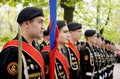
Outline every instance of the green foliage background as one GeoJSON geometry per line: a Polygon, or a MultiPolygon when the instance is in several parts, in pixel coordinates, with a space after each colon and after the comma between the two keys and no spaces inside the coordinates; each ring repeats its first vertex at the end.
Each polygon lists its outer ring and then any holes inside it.
{"type": "MultiPolygon", "coordinates": [[[[99,30],[103,29],[103,33],[102,36],[109,40],[113,41],[115,44],[120,45],[120,10],[120,0],[65,0],[66,2],[64,4],[70,7],[75,7],[73,21],[82,23],[83,27],[83,34],[85,30],[89,28],[96,29],[99,33],[99,30]]],[[[17,30],[18,24],[16,22],[17,15],[21,9],[27,6],[33,6],[42,7],[44,11],[45,15],[45,23],[46,29],[49,23],[49,1],[47,0],[0,0],[0,13],[1,11],[0,18],[0,47],[7,41],[12,39],[17,34],[17,30]],[[18,5],[22,5],[20,6],[18,8],[18,5]]],[[[62,0],[58,0],[57,13],[57,19],[63,19],[64,17],[64,9],[60,7],[60,1],[62,0]]],[[[83,39],[84,41],[84,38],[83,39]]]]}

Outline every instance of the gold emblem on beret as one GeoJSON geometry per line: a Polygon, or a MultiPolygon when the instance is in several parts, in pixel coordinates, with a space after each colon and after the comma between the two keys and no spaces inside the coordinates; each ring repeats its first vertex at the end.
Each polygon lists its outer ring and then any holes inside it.
{"type": "Polygon", "coordinates": [[[85,61],[88,61],[89,58],[88,55],[85,55],[84,58],[85,61]]]}
{"type": "Polygon", "coordinates": [[[18,64],[16,62],[12,62],[8,64],[7,69],[8,73],[12,75],[13,75],[17,74],[18,70],[18,64]]]}

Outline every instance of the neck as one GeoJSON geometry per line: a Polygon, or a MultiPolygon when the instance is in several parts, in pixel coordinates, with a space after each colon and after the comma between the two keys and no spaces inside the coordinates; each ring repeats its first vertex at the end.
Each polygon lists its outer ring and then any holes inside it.
{"type": "Polygon", "coordinates": [[[49,42],[47,39],[44,39],[45,42],[48,46],[49,42]]]}
{"type": "Polygon", "coordinates": [[[87,43],[91,46],[93,46],[93,45],[88,39],[87,43]]]}
{"type": "Polygon", "coordinates": [[[28,44],[32,45],[32,43],[33,39],[29,37],[26,33],[23,32],[22,35],[28,43],[28,44]]]}
{"type": "Polygon", "coordinates": [[[72,39],[70,39],[70,42],[75,45],[76,41],[72,39]]]}
{"type": "Polygon", "coordinates": [[[59,42],[58,48],[60,52],[63,47],[63,44],[60,44],[59,42]]]}

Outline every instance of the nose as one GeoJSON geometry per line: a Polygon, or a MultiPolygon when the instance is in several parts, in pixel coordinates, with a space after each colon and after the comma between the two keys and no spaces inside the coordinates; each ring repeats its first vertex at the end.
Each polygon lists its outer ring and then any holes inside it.
{"type": "Polygon", "coordinates": [[[45,28],[44,24],[42,25],[41,26],[41,30],[44,30],[45,28]]]}
{"type": "Polygon", "coordinates": [[[70,33],[68,31],[67,35],[68,39],[70,37],[70,33]]]}
{"type": "Polygon", "coordinates": [[[80,36],[81,35],[84,33],[80,32],[80,36]]]}

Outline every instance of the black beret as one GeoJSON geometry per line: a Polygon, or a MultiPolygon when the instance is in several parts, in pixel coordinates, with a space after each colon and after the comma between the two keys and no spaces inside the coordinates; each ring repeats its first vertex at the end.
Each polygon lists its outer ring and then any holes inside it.
{"type": "Polygon", "coordinates": [[[86,38],[87,37],[92,36],[95,34],[96,34],[96,30],[86,30],[84,34],[86,38]]]}
{"type": "Polygon", "coordinates": [[[101,37],[100,34],[97,33],[97,38],[100,38],[101,37]]]}
{"type": "Polygon", "coordinates": [[[43,33],[44,36],[48,36],[49,34],[48,30],[44,30],[43,33]]]}
{"type": "Polygon", "coordinates": [[[83,28],[82,27],[82,24],[73,22],[70,22],[68,25],[68,27],[69,31],[73,31],[79,29],[83,28]]]}
{"type": "Polygon", "coordinates": [[[110,41],[106,39],[105,40],[105,44],[110,44],[110,41]]]}
{"type": "Polygon", "coordinates": [[[84,45],[86,43],[82,41],[81,42],[77,42],[77,45],[81,44],[79,45],[84,45]]]}
{"type": "Polygon", "coordinates": [[[23,21],[30,20],[38,16],[44,16],[43,10],[40,8],[41,9],[34,7],[27,7],[23,9],[18,15],[17,21],[18,23],[22,23],[23,21]]]}
{"type": "Polygon", "coordinates": [[[102,37],[100,37],[103,42],[105,40],[105,38],[101,36],[102,37]]]}
{"type": "Polygon", "coordinates": [[[57,20],[57,25],[59,30],[64,26],[66,26],[67,25],[65,20],[57,20]]]}
{"type": "Polygon", "coordinates": [[[80,42],[82,46],[83,44],[84,46],[85,42],[80,42]]]}

